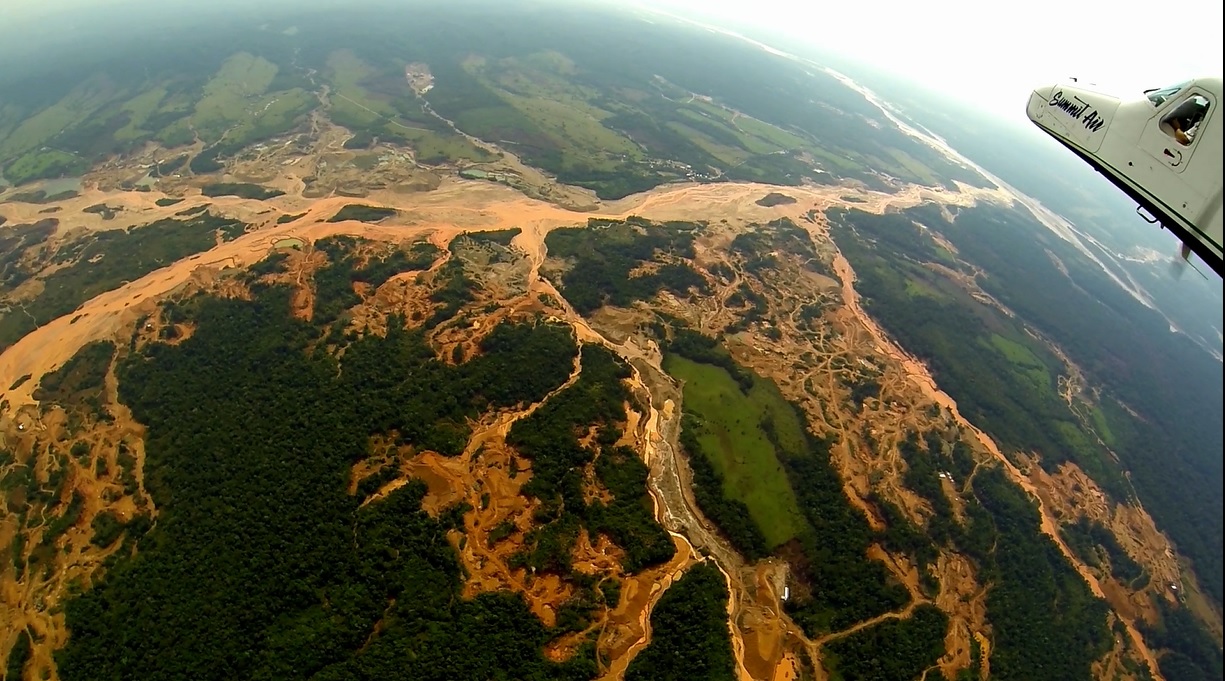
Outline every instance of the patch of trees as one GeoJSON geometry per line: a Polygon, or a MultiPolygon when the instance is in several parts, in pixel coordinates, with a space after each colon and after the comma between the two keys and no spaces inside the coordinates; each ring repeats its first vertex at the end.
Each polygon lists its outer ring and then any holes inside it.
{"type": "Polygon", "coordinates": [[[945,455],[943,445],[934,433],[929,433],[926,452],[920,447],[916,433],[911,433],[898,446],[901,456],[908,466],[903,478],[905,485],[929,503],[934,515],[928,520],[926,529],[932,540],[941,545],[951,540],[957,529],[952,505],[940,482],[940,475],[951,463],[949,457],[945,455]]]}
{"type": "Polygon", "coordinates": [[[732,252],[741,256],[748,271],[758,274],[777,265],[776,252],[784,252],[806,258],[815,258],[817,255],[810,236],[788,218],[781,218],[762,225],[755,225],[755,229],[737,235],[729,246],[732,252]]]}
{"type": "Polygon", "coordinates": [[[48,195],[45,190],[39,189],[30,191],[15,193],[5,198],[7,202],[21,203],[40,204],[52,203],[77,197],[80,194],[74,190],[68,190],[48,195]]]}
{"type": "Polygon", "coordinates": [[[357,130],[343,145],[345,149],[356,150],[368,149],[375,142],[375,138],[368,130],[357,130]]]}
{"type": "Polygon", "coordinates": [[[593,190],[601,200],[615,200],[654,188],[667,179],[656,172],[646,172],[633,168],[620,168],[613,170],[601,170],[586,166],[574,166],[559,169],[556,175],[558,181],[593,190]]]}
{"type": "Polygon", "coordinates": [[[84,408],[90,413],[101,413],[105,379],[116,350],[114,343],[107,341],[95,341],[86,345],[58,369],[43,376],[33,394],[34,398],[45,403],[56,403],[68,408],[84,408]]]}
{"type": "Polygon", "coordinates": [[[8,651],[5,677],[5,681],[21,681],[25,667],[32,655],[32,641],[28,629],[24,628],[18,633],[17,639],[8,651]]]}
{"type": "Polygon", "coordinates": [[[931,522],[927,527],[927,533],[913,523],[900,508],[873,490],[867,496],[867,500],[878,509],[883,517],[885,528],[877,532],[877,536],[885,549],[892,553],[904,555],[910,558],[918,568],[920,587],[927,596],[934,599],[939,591],[939,579],[928,569],[936,564],[938,557],[937,545],[933,537],[928,535],[931,531],[931,522]]]}
{"type": "Polygon", "coordinates": [[[111,220],[115,218],[118,213],[123,210],[122,207],[112,207],[105,204],[97,204],[84,208],[83,212],[99,215],[103,220],[111,220]]]}
{"type": "Polygon", "coordinates": [[[796,203],[796,198],[776,192],[771,192],[755,202],[757,205],[765,207],[774,207],[780,205],[787,205],[796,203]]]}
{"type": "Polygon", "coordinates": [[[718,568],[707,561],[693,566],[663,594],[651,614],[651,641],[631,662],[626,672],[626,681],[732,681],[736,678],[735,663],[727,621],[727,601],[729,596],[725,580],[718,568]]]}
{"type": "Polygon", "coordinates": [[[592,531],[607,535],[627,552],[624,569],[632,574],[646,567],[663,563],[673,556],[675,548],[670,538],[653,516],[652,503],[647,492],[648,468],[630,447],[606,447],[602,448],[595,466],[596,477],[614,498],[607,504],[597,498],[584,510],[592,531]]]}
{"type": "Polygon", "coordinates": [[[887,679],[916,679],[923,675],[924,670],[935,667],[937,661],[944,653],[944,641],[948,626],[948,617],[934,605],[925,603],[917,606],[906,619],[889,619],[827,644],[825,648],[829,654],[826,664],[844,681],[873,681],[887,679]]]}
{"type": "Polygon", "coordinates": [[[95,516],[91,523],[93,534],[90,542],[103,549],[110,546],[123,534],[124,525],[113,512],[108,510],[102,512],[95,516]]]}
{"type": "Polygon", "coordinates": [[[329,264],[316,271],[314,275],[315,297],[314,320],[323,325],[339,318],[342,313],[361,302],[361,298],[353,287],[356,282],[363,282],[376,289],[399,272],[424,269],[430,266],[439,255],[438,249],[427,243],[414,244],[408,251],[398,248],[371,253],[363,257],[358,251],[360,241],[354,237],[336,236],[316,241],[314,247],[327,255],[329,264]]]}
{"type": "Polygon", "coordinates": [[[1130,588],[1143,588],[1147,583],[1147,578],[1142,585],[1134,582],[1146,575],[1144,568],[1133,560],[1119,543],[1113,532],[1099,521],[1082,515],[1076,522],[1067,524],[1061,527],[1061,533],[1070,548],[1088,564],[1097,567],[1102,567],[1102,556],[1099,552],[1099,546],[1104,553],[1110,573],[1124,585],[1130,588]]]}
{"type": "Polygon", "coordinates": [[[474,282],[467,276],[462,262],[457,258],[451,258],[439,271],[439,276],[441,283],[431,294],[430,298],[433,303],[440,305],[426,322],[427,327],[432,328],[453,318],[469,302],[476,298],[473,292],[474,282]]]}
{"type": "MultiPolygon", "coordinates": [[[[155,162],[155,167],[148,173],[152,177],[168,177],[181,172],[186,168],[190,160],[190,154],[183,154],[167,160],[159,162],[155,162]]],[[[181,199],[177,199],[166,205],[171,205],[181,199]]]]}
{"type": "Polygon", "coordinates": [[[28,249],[43,243],[55,232],[59,224],[59,220],[55,218],[46,218],[34,223],[12,225],[0,232],[0,286],[4,290],[15,288],[33,276],[37,270],[28,263],[23,261],[28,249]]]}
{"type": "Polygon", "coordinates": [[[208,197],[231,196],[257,200],[265,200],[284,195],[283,191],[263,187],[259,185],[247,183],[211,183],[202,187],[202,194],[208,197]]]}
{"type": "Polygon", "coordinates": [[[840,476],[830,460],[829,448],[833,443],[810,436],[807,451],[804,456],[786,456],[782,458],[789,480],[813,534],[800,540],[806,560],[805,570],[796,576],[804,585],[804,589],[795,589],[784,607],[809,636],[825,631],[838,631],[859,622],[902,607],[909,599],[906,589],[895,581],[881,562],[867,559],[866,552],[874,537],[866,518],[847,499],[840,476]]]}
{"type": "Polygon", "coordinates": [[[489,231],[467,232],[463,236],[478,243],[492,243],[500,245],[504,247],[509,247],[513,239],[521,233],[521,228],[515,227],[510,229],[489,231]]]}
{"type": "Polygon", "coordinates": [[[211,204],[202,204],[202,205],[190,207],[182,210],[175,213],[175,216],[180,217],[189,217],[197,215],[208,210],[211,204]]]}
{"type": "Polygon", "coordinates": [[[647,300],[664,288],[682,297],[690,296],[690,288],[706,294],[709,290],[704,278],[687,264],[674,259],[694,257],[693,240],[697,224],[671,223],[667,227],[655,225],[644,219],[633,219],[625,221],[590,220],[587,229],[554,230],[545,241],[551,256],[573,260],[573,266],[562,277],[561,283],[566,297],[580,314],[590,313],[605,305],[625,306],[636,300],[647,300]],[[631,276],[631,272],[645,263],[652,263],[653,271],[631,276]]]}
{"type": "Polygon", "coordinates": [[[276,225],[285,224],[293,222],[305,216],[307,213],[301,213],[299,214],[288,214],[279,216],[276,221],[276,225]]]}
{"type": "Polygon", "coordinates": [[[1113,637],[1105,622],[1109,607],[1095,596],[1050,538],[1041,533],[1037,507],[997,466],[979,468],[973,479],[974,500],[966,506],[969,523],[955,538],[957,547],[977,562],[979,582],[993,584],[987,595],[987,613],[994,632],[994,645],[989,662],[993,679],[1032,679],[1037,673],[1045,678],[1092,679],[1091,665],[1111,647],[1113,637]]]}
{"type": "Polygon", "coordinates": [[[477,359],[456,368],[437,362],[421,337],[392,322],[387,338],[367,337],[350,344],[340,361],[312,347],[318,328],[289,316],[290,290],[269,286],[251,301],[198,298],[185,308],[198,330],[177,346],[153,344],[121,364],[120,397],[146,427],[146,484],[159,509],[158,524],[143,535],[137,552],[123,552],[93,589],[66,604],[69,644],[56,655],[61,678],[228,679],[314,678],[322,681],[409,676],[418,680],[485,679],[498,674],[521,679],[586,679],[597,673],[590,647],[564,665],[547,661],[540,650],[551,635],[517,594],[495,593],[464,600],[459,562],[445,537],[463,511],[432,518],[419,508],[426,486],[416,481],[363,508],[346,490],[350,464],[368,455],[369,435],[394,435],[424,448],[421,436],[440,426],[463,423],[464,414],[522,399],[539,399],[568,376],[575,347],[566,328],[507,326],[477,359]]]}
{"type": "Polygon", "coordinates": [[[582,346],[582,371],[574,384],[551,398],[530,416],[516,422],[508,434],[506,441],[532,462],[532,478],[522,490],[542,502],[533,519],[536,524],[515,561],[537,570],[569,575],[572,549],[581,528],[605,533],[627,553],[624,568],[631,573],[669,560],[676,550],[667,532],[654,521],[646,488],[647,469],[632,451],[613,446],[620,437],[620,424],[625,418],[624,404],[631,398],[622,381],[630,376],[629,368],[609,351],[598,345],[582,346]],[[595,428],[599,459],[595,466],[596,478],[615,497],[609,505],[596,500],[588,507],[583,496],[583,469],[597,457],[597,448],[583,445],[579,439],[595,428]]]}
{"type": "Polygon", "coordinates": [[[756,291],[746,283],[742,282],[738,288],[729,297],[727,301],[729,305],[739,306],[743,305],[748,306],[738,320],[727,329],[725,333],[736,333],[747,329],[755,322],[764,321],[769,311],[768,298],[756,291]]]}
{"type": "Polygon", "coordinates": [[[1141,622],[1140,626],[1147,641],[1155,648],[1165,649],[1158,657],[1158,664],[1163,676],[1170,680],[1187,681],[1210,681],[1221,679],[1225,669],[1221,647],[1185,605],[1171,605],[1163,599],[1156,598],[1161,618],[1157,624],[1151,626],[1141,622]]]}
{"type": "Polygon", "coordinates": [[[358,417],[370,432],[395,433],[397,441],[452,456],[461,453],[470,433],[469,421],[484,411],[538,401],[568,378],[576,349],[567,328],[556,326],[499,326],[481,343],[482,353],[463,365],[451,366],[437,359],[421,331],[404,329],[402,320],[393,319],[386,338],[368,335],[352,342],[346,347],[340,384],[357,396],[364,409],[358,417]]]}
{"type": "Polygon", "coordinates": [[[235,153],[241,149],[240,147],[233,148],[217,143],[205,148],[192,158],[188,166],[193,174],[200,175],[218,172],[224,168],[221,157],[235,153]]]}
{"type": "Polygon", "coordinates": [[[748,393],[754,385],[753,373],[736,362],[721,345],[717,339],[686,328],[673,329],[672,338],[667,342],[666,351],[682,356],[693,361],[720,367],[727,371],[737,383],[742,392],[748,393]]]}
{"type": "Polygon", "coordinates": [[[702,513],[716,525],[737,551],[749,561],[755,561],[770,555],[764,536],[749,514],[748,506],[740,500],[729,497],[724,490],[724,479],[711,462],[709,456],[704,453],[696,434],[700,427],[687,412],[684,416],[680,436],[680,443],[687,456],[687,460],[693,473],[693,490],[696,501],[702,513]]]}
{"type": "Polygon", "coordinates": [[[70,263],[43,278],[44,288],[38,296],[24,304],[24,308],[0,313],[0,348],[6,348],[40,325],[71,312],[87,300],[192,254],[207,250],[215,245],[215,231],[226,219],[207,215],[187,220],[166,219],[128,230],[112,230],[97,232],[60,249],[54,256],[55,263],[70,263]]]}
{"type": "Polygon", "coordinates": [[[376,223],[388,217],[396,215],[397,211],[392,208],[379,207],[357,204],[350,204],[343,207],[332,217],[327,220],[332,223],[352,220],[361,222],[376,223]]]}
{"type": "Polygon", "coordinates": [[[160,198],[155,201],[155,204],[160,207],[167,207],[175,205],[183,201],[185,199],[181,198],[166,197],[160,198]]]}

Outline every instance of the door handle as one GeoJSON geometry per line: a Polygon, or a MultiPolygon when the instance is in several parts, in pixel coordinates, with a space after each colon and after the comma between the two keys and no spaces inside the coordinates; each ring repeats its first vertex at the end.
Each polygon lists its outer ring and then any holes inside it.
{"type": "Polygon", "coordinates": [[[1174,161],[1169,165],[1176,167],[1182,164],[1182,156],[1181,152],[1176,150],[1172,151],[1168,148],[1165,148],[1163,154],[1174,161]]]}

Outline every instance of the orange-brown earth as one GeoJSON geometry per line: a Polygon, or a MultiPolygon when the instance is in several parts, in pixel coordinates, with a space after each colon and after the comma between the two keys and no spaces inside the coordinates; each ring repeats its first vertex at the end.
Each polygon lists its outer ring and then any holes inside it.
{"type": "MultiPolygon", "coordinates": [[[[456,256],[477,267],[502,268],[482,281],[498,311],[469,328],[444,327],[435,341],[441,349],[461,344],[471,353],[481,333],[502,318],[525,312],[543,312],[571,325],[580,341],[604,344],[630,362],[642,412],[627,409],[625,435],[651,468],[650,490],[657,517],[672,533],[679,552],[670,564],[629,578],[621,574],[618,550],[602,537],[583,536],[573,557],[581,570],[624,578],[620,604],[599,616],[599,650],[607,679],[617,679],[650,638],[649,615],[660,595],[702,553],[712,557],[729,578],[729,621],[741,679],[798,679],[803,659],[821,675],[820,645],[850,632],[834,632],[818,641],[807,640],[780,607],[787,563],[771,560],[748,566],[727,546],[693,504],[687,466],[676,445],[681,393],[660,368],[660,352],[652,342],[625,331],[614,310],[583,320],[540,272],[546,257],[544,239],[552,229],[583,225],[589,217],[709,220],[711,227],[698,243],[697,266],[727,263],[725,244],[748,225],[787,216],[808,229],[827,271],[823,275],[784,254],[787,289],[770,288],[744,274],[707,300],[689,304],[663,293],[654,305],[715,332],[739,318],[726,302],[740,279],[770,295],[769,325],[781,332],[771,338],[760,323],[728,339],[735,358],[778,383],[785,396],[801,404],[816,432],[846,434],[834,457],[850,497],[877,523],[876,511],[864,500],[871,490],[880,493],[920,523],[930,509],[901,483],[905,465],[896,448],[905,433],[933,431],[974,439],[985,465],[998,465],[1040,502],[1043,530],[1053,538],[1093,589],[1111,600],[1130,636],[1116,651],[1142,658],[1157,677],[1153,656],[1132,624],[1146,612],[1133,594],[1120,596],[1067,550],[1057,531],[1059,521],[1076,508],[1074,486],[1033,466],[1024,472],[1004,458],[990,438],[965,420],[922,365],[890,341],[858,304],[852,269],[831,241],[820,213],[841,204],[875,213],[932,201],[948,207],[1012,199],[1006,191],[961,187],[956,191],[907,186],[888,194],[851,186],[786,188],[797,203],[765,208],[755,202],[777,188],[752,184],[672,185],[583,211],[567,209],[488,183],[441,179],[434,190],[411,193],[373,188],[359,203],[396,209],[398,214],[379,223],[325,222],[352,198],[307,196],[301,179],[282,175],[267,182],[288,194],[261,202],[232,197],[205,198],[186,182],[174,188],[182,203],[158,208],[163,192],[119,192],[88,188],[78,197],[57,203],[62,225],[52,244],[82,230],[129,228],[199,205],[255,225],[248,234],[157,270],[85,302],[75,313],[45,324],[0,354],[0,387],[11,386],[0,398],[0,434],[21,463],[46,468],[48,456],[33,457],[33,442],[69,438],[53,409],[33,398],[39,380],[94,339],[127,340],[140,316],[156,316],[158,302],[187,289],[228,287],[226,272],[248,267],[289,238],[306,244],[337,233],[398,244],[424,239],[444,248],[465,232],[522,228],[512,245],[522,259],[496,265],[477,249],[459,248],[456,256]],[[880,398],[851,406],[844,378],[869,375],[881,384],[880,398]],[[813,328],[800,328],[797,308],[813,301],[824,307],[813,328]],[[101,202],[124,209],[110,222],[81,210],[101,202]],[[280,216],[300,216],[278,225],[280,216]]],[[[424,478],[429,488],[425,508],[434,512],[460,499],[472,504],[463,532],[451,537],[470,574],[465,593],[509,587],[525,593],[532,610],[548,624],[570,587],[552,577],[533,578],[505,564],[530,522],[530,504],[518,493],[531,468],[504,444],[508,427],[535,406],[519,412],[492,415],[478,426],[463,456],[449,459],[431,453],[387,450],[380,465],[397,465],[403,475],[424,478]],[[516,529],[500,541],[488,542],[489,531],[508,520],[516,529]]],[[[36,643],[34,667],[55,678],[49,652],[66,639],[62,616],[50,608],[65,597],[74,577],[86,584],[107,552],[89,545],[89,523],[105,504],[93,500],[62,539],[51,571],[17,578],[9,566],[0,580],[0,642],[27,625],[43,637],[36,643]]],[[[952,621],[939,671],[947,677],[968,666],[971,637],[990,651],[990,629],[985,620],[984,589],[962,557],[943,553],[935,567],[940,593],[929,600],[918,590],[918,574],[901,558],[874,547],[870,557],[882,561],[915,597],[904,610],[881,617],[905,617],[918,601],[932,600],[952,621]]],[[[1145,568],[1166,576],[1178,563],[1142,508],[1098,509],[1145,568]]],[[[387,312],[425,309],[416,274],[398,276],[367,296],[353,323],[376,333],[387,312]]],[[[140,429],[115,403],[111,390],[110,408],[119,416],[108,427],[89,423],[80,437],[131,441],[140,480],[140,429]]],[[[120,473],[115,461],[100,480],[91,464],[71,463],[71,487],[98,501],[120,473]]],[[[6,203],[3,211],[12,223],[32,222],[45,206],[6,203]]],[[[152,505],[141,489],[109,504],[120,515],[152,505]]],[[[312,264],[309,246],[290,269],[300,285],[312,264]]],[[[0,526],[0,540],[11,540],[16,526],[8,516],[0,526]]],[[[309,286],[303,286],[297,309],[310,313],[309,286]]],[[[552,645],[549,654],[564,658],[573,640],[552,645]]]]}

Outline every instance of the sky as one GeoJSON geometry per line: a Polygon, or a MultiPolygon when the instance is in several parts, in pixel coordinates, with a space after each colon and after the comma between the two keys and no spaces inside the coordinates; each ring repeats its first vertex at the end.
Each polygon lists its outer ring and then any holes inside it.
{"type": "MultiPolygon", "coordinates": [[[[1154,3],[1085,2],[1076,0],[1012,0],[1006,3],[983,3],[978,0],[884,0],[825,2],[802,0],[606,0],[615,4],[652,8],[748,32],[767,43],[795,41],[886,70],[989,113],[1015,120],[1023,119],[1025,102],[1032,88],[1074,76],[1118,94],[1135,93],[1202,75],[1222,74],[1222,3],[1218,0],[1184,0],[1170,13],[1154,3]]],[[[0,30],[23,19],[49,17],[79,7],[108,7],[130,12],[131,0],[0,0],[0,30]]],[[[206,0],[163,0],[159,5],[214,5],[206,0]]],[[[315,4],[344,5],[337,0],[315,0],[315,4]]]]}
{"type": "Polygon", "coordinates": [[[1032,88],[1074,76],[1118,94],[1135,93],[1201,76],[1222,74],[1222,3],[1218,0],[1192,0],[1163,4],[1170,12],[1152,2],[1117,3],[1070,0],[1033,0],[987,3],[976,0],[870,0],[866,2],[820,2],[785,0],[644,0],[635,3],[726,26],[758,29],[754,37],[770,34],[810,45],[884,69],[989,112],[1024,119],[1024,105],[1032,88]]]}

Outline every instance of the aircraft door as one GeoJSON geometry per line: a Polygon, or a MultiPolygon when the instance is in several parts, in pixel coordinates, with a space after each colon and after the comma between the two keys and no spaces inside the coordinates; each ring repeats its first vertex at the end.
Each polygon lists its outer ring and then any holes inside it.
{"type": "Polygon", "coordinates": [[[1217,104],[1209,93],[1199,88],[1191,88],[1162,103],[1146,125],[1141,144],[1146,151],[1164,163],[1176,173],[1183,172],[1196,148],[1201,132],[1207,128],[1208,119],[1216,114],[1217,104]]]}

